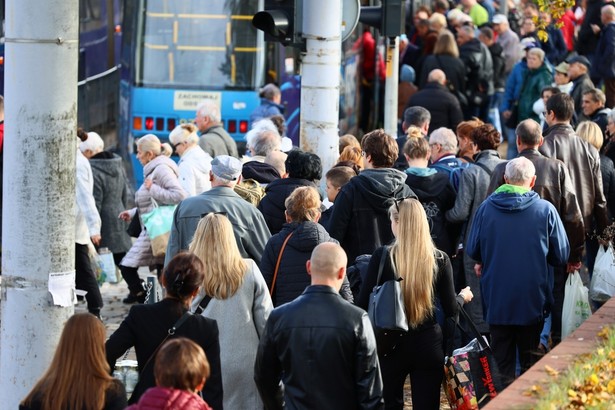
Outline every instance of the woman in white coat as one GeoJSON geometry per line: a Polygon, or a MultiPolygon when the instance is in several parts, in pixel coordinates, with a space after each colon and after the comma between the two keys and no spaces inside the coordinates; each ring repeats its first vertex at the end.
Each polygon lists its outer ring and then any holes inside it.
{"type": "Polygon", "coordinates": [[[211,169],[211,156],[207,153],[198,145],[199,141],[199,137],[196,132],[198,130],[194,124],[183,124],[176,127],[169,135],[169,140],[176,152],[180,156],[179,167],[179,177],[180,183],[189,196],[197,195],[211,188],[211,184],[209,180],[209,173],[211,169]]]}
{"type": "MultiPolygon", "coordinates": [[[[171,147],[167,144],[161,144],[159,139],[154,134],[149,134],[137,140],[137,157],[143,166],[144,174],[144,182],[135,194],[136,207],[120,213],[119,218],[125,221],[130,221],[135,215],[138,207],[139,217],[152,211],[154,207],[153,199],[159,206],[177,204],[186,197],[186,193],[179,182],[177,165],[169,157],[172,151],[171,147]]],[[[162,267],[164,260],[164,256],[155,257],[152,251],[150,239],[141,222],[142,228],[141,233],[120,264],[120,270],[129,288],[129,296],[122,301],[126,303],[144,302],[146,296],[143,284],[138,274],[139,266],[162,267]]]]}
{"type": "Polygon", "coordinates": [[[250,259],[243,259],[238,249],[231,224],[226,216],[220,214],[208,213],[199,223],[189,250],[194,253],[203,261],[205,268],[205,277],[200,292],[193,303],[193,309],[199,312],[204,305],[202,315],[217,321],[219,330],[220,348],[220,356],[224,394],[223,405],[224,409],[262,409],[263,405],[258,392],[251,369],[255,360],[258,345],[268,317],[273,307],[267,286],[255,262],[250,259]]]}

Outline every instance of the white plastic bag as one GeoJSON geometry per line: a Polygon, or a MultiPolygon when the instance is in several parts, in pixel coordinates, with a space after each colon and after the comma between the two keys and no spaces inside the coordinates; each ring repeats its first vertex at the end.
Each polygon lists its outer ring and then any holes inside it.
{"type": "Polygon", "coordinates": [[[109,252],[108,248],[100,248],[98,254],[99,262],[105,275],[104,278],[105,281],[111,283],[118,283],[118,276],[116,270],[116,266],[114,261],[113,254],[109,252]]]}
{"type": "Polygon", "coordinates": [[[605,252],[604,246],[600,246],[598,252],[595,262],[593,274],[590,286],[589,294],[592,300],[599,302],[605,302],[613,296],[615,295],[615,257],[612,245],[609,245],[605,252]]]}
{"type": "Polygon", "coordinates": [[[562,340],[575,330],[590,316],[591,312],[588,296],[588,290],[583,284],[578,271],[573,272],[575,273],[569,275],[565,288],[565,293],[563,305],[562,320],[562,340]]]}

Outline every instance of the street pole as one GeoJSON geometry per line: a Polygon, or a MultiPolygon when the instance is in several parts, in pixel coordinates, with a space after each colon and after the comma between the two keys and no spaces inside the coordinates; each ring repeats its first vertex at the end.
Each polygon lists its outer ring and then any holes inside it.
{"type": "Polygon", "coordinates": [[[48,367],[65,321],[75,312],[72,304],[62,308],[53,303],[48,289],[49,277],[61,289],[55,294],[60,297],[72,294],[74,285],[75,233],[75,169],[77,109],[78,13],[80,3],[76,0],[21,0],[7,2],[5,44],[5,101],[6,113],[4,150],[2,286],[1,299],[0,360],[0,408],[15,409],[48,367]],[[72,279],[73,286],[62,291],[62,278],[72,279]]]}
{"type": "Polygon", "coordinates": [[[306,151],[316,153],[322,160],[323,173],[330,169],[337,160],[339,152],[339,138],[338,134],[339,112],[339,100],[341,49],[341,0],[309,0],[303,2],[303,36],[306,40],[306,52],[303,58],[301,69],[301,103],[300,134],[301,148],[306,151]]]}
{"type": "Polygon", "coordinates": [[[399,42],[398,37],[387,37],[386,58],[386,76],[384,110],[384,126],[385,132],[394,138],[397,138],[397,119],[398,97],[399,69],[399,42]]]}

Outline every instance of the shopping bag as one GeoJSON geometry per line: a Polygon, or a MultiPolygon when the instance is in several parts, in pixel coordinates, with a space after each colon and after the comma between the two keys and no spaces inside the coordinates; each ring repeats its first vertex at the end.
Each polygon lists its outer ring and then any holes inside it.
{"type": "Polygon", "coordinates": [[[502,390],[502,386],[496,361],[490,346],[477,329],[465,311],[461,309],[475,338],[464,347],[454,350],[452,355],[446,358],[444,369],[443,387],[452,410],[462,410],[477,409],[485,405],[502,390]]]}
{"type": "Polygon", "coordinates": [[[142,222],[150,239],[153,255],[156,257],[160,257],[165,256],[168,242],[172,225],[174,212],[176,208],[176,205],[166,205],[160,206],[152,199],[154,206],[153,210],[151,212],[141,215],[142,222]]]}
{"type": "Polygon", "coordinates": [[[605,251],[603,246],[600,246],[596,259],[592,278],[590,284],[589,295],[592,300],[599,302],[605,302],[615,295],[615,257],[612,245],[609,244],[608,248],[605,251]]]}
{"type": "Polygon", "coordinates": [[[106,248],[100,248],[98,252],[98,257],[99,263],[105,277],[104,280],[110,283],[118,283],[118,279],[117,270],[113,256],[113,254],[106,248]]]}
{"type": "Polygon", "coordinates": [[[575,330],[590,316],[591,312],[588,295],[588,290],[583,284],[578,271],[576,271],[572,274],[569,274],[565,288],[562,316],[562,340],[575,330]]]}

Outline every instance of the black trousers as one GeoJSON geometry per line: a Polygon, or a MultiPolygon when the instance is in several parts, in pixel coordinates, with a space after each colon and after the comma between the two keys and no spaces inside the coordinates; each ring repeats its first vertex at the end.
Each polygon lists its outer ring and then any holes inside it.
{"type": "Polygon", "coordinates": [[[119,265],[122,276],[125,280],[128,286],[130,294],[136,295],[143,291],[144,291],[143,283],[138,274],[138,269],[136,268],[119,265]]]}
{"type": "Polygon", "coordinates": [[[403,390],[406,377],[410,375],[413,408],[420,409],[440,409],[440,389],[443,378],[444,353],[442,343],[442,332],[438,323],[416,331],[410,331],[404,338],[403,342],[398,345],[395,350],[386,356],[379,357],[383,380],[383,393],[386,409],[403,409],[404,402],[403,397],[403,390]]]}
{"type": "Polygon", "coordinates": [[[75,252],[76,287],[77,289],[87,291],[86,297],[88,311],[94,314],[99,314],[100,310],[103,306],[103,301],[94,271],[92,269],[87,245],[83,245],[76,243],[75,252]]]}
{"type": "Polygon", "coordinates": [[[554,277],[553,298],[553,305],[551,308],[551,316],[552,320],[551,331],[551,336],[554,348],[561,340],[562,315],[566,281],[568,277],[568,273],[566,271],[566,267],[554,267],[553,270],[554,277]]]}
{"type": "Polygon", "coordinates": [[[522,374],[541,358],[537,353],[537,348],[540,341],[540,334],[542,330],[544,321],[535,324],[526,326],[506,325],[496,325],[490,324],[491,340],[492,347],[504,388],[514,381],[515,377],[517,353],[518,353],[522,374]]]}

